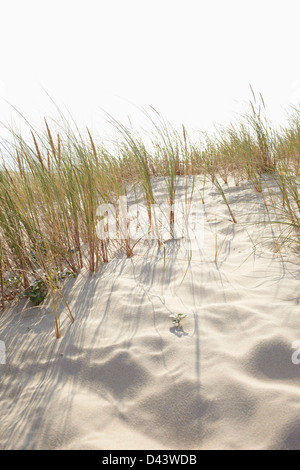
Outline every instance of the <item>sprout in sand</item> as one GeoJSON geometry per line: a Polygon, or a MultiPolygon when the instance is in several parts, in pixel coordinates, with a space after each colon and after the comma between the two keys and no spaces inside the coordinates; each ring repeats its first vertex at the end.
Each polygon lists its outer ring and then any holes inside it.
{"type": "Polygon", "coordinates": [[[178,328],[180,325],[181,320],[187,317],[189,315],[185,314],[180,313],[176,314],[170,314],[169,317],[173,318],[173,322],[178,328]]]}

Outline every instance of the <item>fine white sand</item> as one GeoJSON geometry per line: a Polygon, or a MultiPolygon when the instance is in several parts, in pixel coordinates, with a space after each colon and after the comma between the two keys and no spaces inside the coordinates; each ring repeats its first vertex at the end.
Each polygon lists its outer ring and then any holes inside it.
{"type": "MultiPolygon", "coordinates": [[[[55,340],[51,304],[21,312],[21,306],[8,309],[0,318],[0,338],[6,345],[6,365],[0,365],[0,396],[1,404],[0,449],[300,449],[300,365],[292,364],[292,342],[300,340],[299,269],[299,254],[288,249],[278,252],[269,237],[279,226],[270,224],[260,196],[246,182],[238,188],[228,185],[226,194],[238,223],[234,224],[218,191],[211,184],[205,193],[204,236],[202,248],[189,250],[184,240],[169,240],[160,251],[156,242],[138,244],[132,259],[121,256],[113,259],[92,277],[84,271],[76,278],[66,281],[64,291],[75,319],[72,325],[62,311],[62,339],[55,340]],[[168,316],[172,313],[185,313],[189,316],[182,321],[182,329],[177,330],[168,316]],[[216,232],[219,249],[218,260],[215,264],[216,232]]],[[[155,180],[154,184],[157,198],[165,198],[162,180],[155,180]]],[[[195,188],[194,200],[199,201],[200,181],[195,188]]],[[[184,194],[185,183],[182,179],[178,194],[184,194]]],[[[200,233],[195,243],[202,241],[200,233]]]]}

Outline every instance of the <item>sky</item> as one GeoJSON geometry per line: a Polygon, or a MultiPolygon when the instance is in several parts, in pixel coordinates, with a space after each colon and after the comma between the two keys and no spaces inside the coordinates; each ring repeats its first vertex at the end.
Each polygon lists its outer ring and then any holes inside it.
{"type": "MultiPolygon", "coordinates": [[[[256,93],[263,95],[269,117],[275,123],[283,123],[289,106],[300,102],[299,20],[300,0],[209,0],[58,0],[2,0],[0,8],[0,122],[19,122],[14,107],[33,122],[41,122],[43,116],[57,115],[49,94],[59,107],[68,109],[80,127],[87,126],[100,135],[109,127],[103,109],[124,122],[130,118],[134,125],[143,125],[143,115],[139,109],[152,106],[175,126],[183,124],[189,129],[211,130],[215,124],[227,125],[241,113],[247,111],[251,97],[250,84],[256,93]]],[[[5,131],[0,127],[0,136],[5,131]]]]}

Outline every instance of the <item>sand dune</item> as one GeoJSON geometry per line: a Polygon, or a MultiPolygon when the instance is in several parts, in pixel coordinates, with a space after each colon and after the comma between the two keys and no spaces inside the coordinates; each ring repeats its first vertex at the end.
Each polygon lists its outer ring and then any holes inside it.
{"type": "MultiPolygon", "coordinates": [[[[1,408],[0,449],[300,449],[300,365],[292,364],[293,342],[300,339],[299,270],[299,255],[287,249],[277,253],[269,237],[277,227],[267,224],[250,224],[256,221],[268,221],[260,196],[246,183],[237,188],[230,184],[226,192],[238,224],[232,222],[226,206],[217,190],[212,186],[205,192],[204,241],[201,250],[193,249],[192,258],[185,240],[170,240],[165,243],[165,256],[154,241],[137,245],[134,258],[119,257],[110,261],[100,272],[92,276],[83,271],[77,278],[68,280],[64,291],[75,319],[74,325],[64,319],[61,340],[54,339],[51,304],[20,313],[20,307],[7,310],[0,318],[0,338],[6,345],[6,365],[0,365],[1,382],[0,389],[1,408]],[[180,329],[174,327],[169,317],[170,313],[187,313],[180,329]],[[216,232],[220,251],[215,264],[216,232]]],[[[155,187],[157,197],[165,198],[160,180],[155,187]]],[[[198,201],[201,185],[198,181],[194,197],[198,201]]],[[[184,182],[178,191],[184,193],[184,182]]]]}

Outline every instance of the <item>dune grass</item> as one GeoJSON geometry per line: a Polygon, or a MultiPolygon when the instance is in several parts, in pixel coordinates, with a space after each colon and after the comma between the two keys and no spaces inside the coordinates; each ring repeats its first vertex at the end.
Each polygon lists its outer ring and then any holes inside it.
{"type": "MultiPolygon", "coordinates": [[[[221,129],[213,136],[204,135],[201,141],[191,142],[185,126],[178,132],[152,108],[147,114],[152,130],[146,140],[132,129],[109,117],[119,137],[112,150],[105,147],[88,129],[81,131],[61,115],[61,123],[44,121],[42,132],[31,128],[31,137],[25,140],[19,133],[11,129],[11,142],[2,142],[3,161],[0,170],[0,301],[3,310],[13,299],[25,294],[36,306],[47,297],[52,299],[56,337],[60,336],[60,319],[59,306],[64,300],[61,287],[65,277],[78,274],[84,266],[92,274],[120,250],[128,257],[132,256],[136,241],[131,240],[126,228],[121,228],[120,199],[133,190],[136,202],[145,206],[151,228],[153,213],[152,206],[156,203],[153,188],[153,177],[163,177],[168,197],[170,237],[174,236],[176,194],[179,176],[186,176],[186,199],[189,189],[192,198],[195,176],[200,174],[203,178],[202,203],[205,204],[205,186],[208,179],[214,184],[226,204],[233,223],[238,223],[223,190],[231,176],[238,187],[242,181],[248,181],[261,196],[267,212],[276,210],[286,228],[284,241],[299,243],[300,213],[299,186],[300,164],[300,109],[294,108],[287,127],[275,131],[266,117],[263,99],[257,100],[254,92],[249,112],[230,127],[221,129]],[[112,208],[119,237],[97,236],[97,225],[104,217],[96,212],[100,204],[107,204],[112,208]],[[273,178],[280,195],[275,198],[267,178],[273,178]]],[[[70,320],[74,320],[68,306],[66,310],[70,320]]],[[[158,237],[159,247],[164,242],[158,237]]]]}

